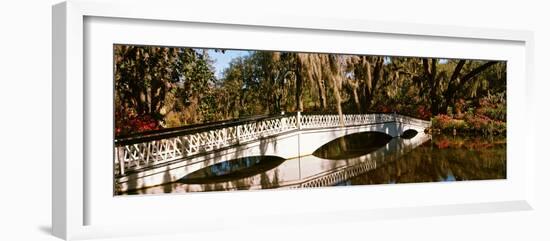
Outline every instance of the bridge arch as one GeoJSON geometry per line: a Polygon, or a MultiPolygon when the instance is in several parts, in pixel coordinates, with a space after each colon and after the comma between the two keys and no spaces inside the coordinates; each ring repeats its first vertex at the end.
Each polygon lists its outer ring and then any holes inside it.
{"type": "Polygon", "coordinates": [[[360,132],[346,135],[332,140],[327,143],[322,144],[311,154],[319,158],[333,160],[338,160],[359,157],[374,151],[386,145],[392,138],[391,136],[385,133],[377,131],[370,131],[366,132],[360,132]]]}
{"type": "Polygon", "coordinates": [[[312,154],[318,148],[324,144],[340,137],[356,133],[367,132],[381,132],[393,137],[399,136],[405,131],[411,129],[421,132],[430,125],[430,122],[395,114],[368,114],[344,115],[342,121],[338,115],[297,115],[287,115],[235,122],[223,123],[215,128],[186,130],[168,130],[162,133],[152,133],[142,137],[134,137],[115,141],[115,184],[117,192],[121,192],[153,186],[176,181],[200,169],[230,160],[251,156],[278,156],[285,159],[289,159],[312,154]]]}
{"type": "Polygon", "coordinates": [[[198,184],[215,183],[222,182],[239,178],[247,178],[255,175],[275,168],[287,160],[279,156],[268,155],[263,156],[247,156],[210,165],[196,171],[192,172],[176,181],[181,183],[198,184]]]}
{"type": "Polygon", "coordinates": [[[410,139],[417,135],[419,133],[418,130],[414,129],[407,129],[399,136],[403,137],[401,138],[410,139]]]}

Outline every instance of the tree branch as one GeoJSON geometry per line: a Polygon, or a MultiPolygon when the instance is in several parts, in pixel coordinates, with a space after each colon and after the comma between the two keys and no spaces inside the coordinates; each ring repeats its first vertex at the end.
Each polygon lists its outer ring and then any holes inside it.
{"type": "Polygon", "coordinates": [[[464,84],[465,83],[469,81],[476,76],[488,68],[497,63],[499,63],[496,61],[490,61],[480,66],[473,70],[462,78],[462,82],[461,80],[460,84],[461,88],[464,84]]]}

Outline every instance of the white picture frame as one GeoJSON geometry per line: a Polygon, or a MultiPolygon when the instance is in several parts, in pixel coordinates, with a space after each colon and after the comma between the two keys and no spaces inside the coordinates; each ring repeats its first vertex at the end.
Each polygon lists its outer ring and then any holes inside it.
{"type": "MultiPolygon", "coordinates": [[[[52,218],[53,234],[64,239],[77,239],[163,233],[204,231],[206,222],[209,230],[237,226],[223,216],[232,214],[232,221],[254,225],[289,225],[307,222],[334,222],[329,220],[360,220],[520,210],[532,210],[534,195],[534,150],[534,130],[528,118],[530,111],[533,65],[533,34],[529,31],[488,29],[403,23],[361,21],[346,19],[303,18],[276,13],[254,17],[225,15],[217,16],[191,11],[182,14],[177,10],[187,7],[179,1],[132,1],[132,7],[128,8],[125,1],[96,1],[72,0],[53,6],[53,117],[52,218]],[[96,180],[97,172],[88,173],[113,164],[109,161],[103,166],[89,162],[90,146],[85,141],[91,130],[87,124],[99,116],[91,115],[87,98],[94,98],[93,86],[86,82],[86,68],[95,68],[94,60],[89,60],[86,41],[93,40],[115,43],[122,40],[108,34],[128,27],[128,23],[166,36],[166,26],[173,34],[175,29],[198,24],[204,32],[220,30],[248,32],[253,36],[285,34],[303,34],[305,40],[310,35],[332,38],[348,38],[352,35],[361,38],[379,38],[416,41],[460,48],[476,42],[478,49],[486,49],[478,57],[492,57],[509,61],[513,87],[509,97],[514,101],[508,106],[510,119],[508,160],[512,162],[512,177],[505,181],[467,182],[449,185],[423,184],[345,188],[254,192],[247,193],[239,192],[118,198],[107,196],[100,189],[109,183],[91,184],[89,178],[96,180]],[[391,201],[383,198],[370,200],[369,207],[363,207],[359,202],[351,201],[347,205],[324,208],[323,200],[333,196],[355,197],[375,192],[386,198],[396,198],[421,192],[430,197],[430,192],[446,192],[448,199],[425,201],[418,199],[391,201]],[[197,209],[215,205],[221,199],[239,206],[244,199],[259,202],[272,202],[279,199],[281,206],[268,211],[255,204],[247,211],[221,213],[202,220],[197,209]],[[185,210],[159,215],[183,203],[195,206],[187,213],[194,221],[182,221],[178,218],[185,210]],[[107,222],[108,215],[130,214],[132,209],[147,209],[142,216],[107,222]],[[303,200],[310,205],[290,205],[289,198],[303,200]],[[477,197],[452,198],[459,195],[477,193],[477,197]],[[251,217],[269,217],[264,221],[251,221],[251,217]],[[514,126],[527,126],[520,134],[514,126]],[[147,228],[139,228],[139,223],[147,220],[147,228]],[[508,50],[500,52],[499,45],[506,46],[508,50]],[[322,219],[327,215],[338,218],[322,219]],[[382,192],[390,190],[388,195],[382,192]]],[[[409,50],[374,47],[370,49],[355,49],[353,44],[343,52],[380,53],[391,55],[415,54],[409,50]]],[[[126,43],[145,43],[172,45],[180,43],[169,39],[140,37],[127,33],[126,43]]],[[[477,57],[467,51],[461,56],[458,51],[445,53],[440,50],[427,50],[421,55],[443,57],[477,57]]],[[[212,42],[203,47],[243,47],[241,43],[227,41],[223,44],[212,42]]],[[[331,50],[329,45],[312,45],[309,50],[331,50]]],[[[270,48],[270,43],[263,42],[248,48],[270,48]]],[[[298,41],[297,51],[309,47],[298,41]]],[[[181,44],[202,40],[182,40],[181,44]]]]}

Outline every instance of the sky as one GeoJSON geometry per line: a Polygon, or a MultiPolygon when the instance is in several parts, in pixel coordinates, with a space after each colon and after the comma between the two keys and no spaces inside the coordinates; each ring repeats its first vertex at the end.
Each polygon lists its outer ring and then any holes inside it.
{"type": "MultiPolygon", "coordinates": [[[[213,50],[208,50],[208,54],[213,61],[214,61],[215,75],[217,79],[221,79],[223,71],[228,67],[231,60],[235,58],[240,57],[248,56],[251,52],[247,50],[226,50],[225,53],[219,52],[217,52],[213,50]]],[[[443,59],[439,59],[439,63],[442,64],[446,64],[448,61],[448,59],[441,58],[443,59]]],[[[385,58],[385,62],[387,61],[385,58]]]]}
{"type": "Polygon", "coordinates": [[[220,52],[216,52],[213,50],[208,50],[208,54],[210,57],[214,62],[215,74],[216,78],[220,79],[222,76],[222,72],[228,67],[231,60],[238,57],[241,57],[249,55],[249,51],[241,50],[226,50],[225,53],[220,52]]]}

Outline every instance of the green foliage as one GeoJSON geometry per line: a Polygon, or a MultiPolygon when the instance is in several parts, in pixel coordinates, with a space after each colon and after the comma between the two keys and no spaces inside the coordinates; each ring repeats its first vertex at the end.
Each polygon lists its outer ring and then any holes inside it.
{"type": "Polygon", "coordinates": [[[458,119],[454,119],[448,115],[438,115],[432,118],[432,127],[435,128],[441,129],[446,132],[452,132],[453,130],[457,130],[461,131],[468,130],[469,126],[469,122],[468,124],[465,120],[458,119]]]}
{"type": "Polygon", "coordinates": [[[214,76],[213,62],[206,49],[157,47],[147,46],[115,45],[115,120],[116,134],[121,135],[143,131],[145,127],[150,130],[260,115],[273,115],[285,112],[365,113],[370,112],[396,112],[426,119],[432,118],[435,127],[445,130],[456,130],[474,132],[504,133],[506,128],[506,62],[467,60],[445,60],[426,58],[352,55],[263,51],[249,51],[247,56],[233,58],[219,79],[214,76]]]}
{"type": "Polygon", "coordinates": [[[436,116],[431,119],[432,128],[439,129],[446,133],[475,133],[487,135],[492,134],[506,134],[506,122],[489,118],[489,117],[483,115],[473,114],[472,115],[468,114],[464,115],[462,119],[454,119],[450,116],[442,114],[436,116]]]}
{"type": "Polygon", "coordinates": [[[481,98],[479,102],[480,107],[478,108],[477,113],[483,115],[488,116],[489,118],[501,121],[506,121],[506,103],[505,94],[503,91],[502,93],[498,93],[494,95],[489,93],[486,97],[481,98]]]}
{"type": "Polygon", "coordinates": [[[145,119],[149,122],[153,122],[156,129],[166,127],[179,126],[202,119],[203,117],[188,113],[188,118],[171,118],[170,122],[166,122],[166,115],[173,111],[188,109],[194,110],[199,108],[198,104],[201,99],[202,95],[214,78],[209,62],[208,56],[202,51],[189,48],[175,48],[144,46],[115,45],[114,49],[115,55],[115,125],[117,136],[142,131],[139,127],[133,124],[131,120],[140,119],[145,119]]]}

